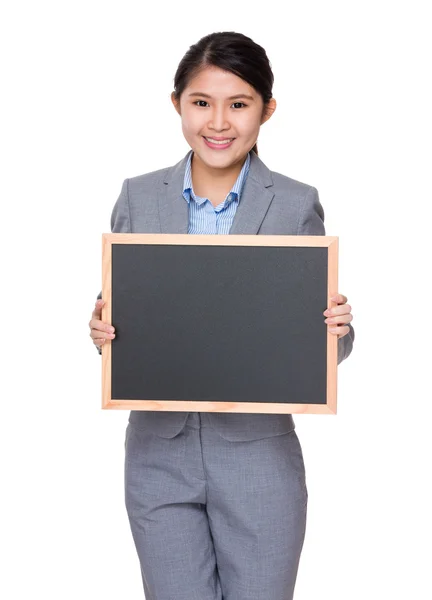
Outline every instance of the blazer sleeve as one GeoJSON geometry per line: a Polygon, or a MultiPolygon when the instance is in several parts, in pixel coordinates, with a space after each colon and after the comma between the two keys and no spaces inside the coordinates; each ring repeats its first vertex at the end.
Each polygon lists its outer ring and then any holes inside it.
{"type": "MultiPolygon", "coordinates": [[[[320,202],[317,189],[313,187],[309,187],[304,199],[303,205],[301,209],[298,224],[297,235],[326,235],[324,223],[324,210],[320,202]]],[[[348,323],[349,331],[346,335],[338,339],[338,355],[337,364],[339,364],[351,354],[355,337],[355,332],[350,322],[348,323]]]]}
{"type": "MultiPolygon", "coordinates": [[[[121,191],[112,211],[111,218],[111,233],[130,233],[131,229],[130,214],[129,203],[128,186],[129,180],[127,179],[123,182],[121,191]]],[[[102,299],[102,291],[97,295],[97,299],[102,299]]],[[[98,353],[103,354],[100,348],[96,346],[98,353]]]]}
{"type": "Polygon", "coordinates": [[[131,233],[131,220],[130,216],[129,193],[128,194],[129,186],[129,180],[127,179],[123,182],[121,191],[112,211],[111,220],[111,233],[131,233]]]}

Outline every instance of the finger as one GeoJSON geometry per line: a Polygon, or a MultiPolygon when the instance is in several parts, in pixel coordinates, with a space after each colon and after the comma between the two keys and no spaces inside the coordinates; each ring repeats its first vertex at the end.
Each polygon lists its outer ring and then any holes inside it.
{"type": "Polygon", "coordinates": [[[95,308],[92,313],[92,318],[100,319],[101,318],[101,314],[102,308],[105,303],[102,299],[98,299],[95,304],[95,308]]]}
{"type": "Polygon", "coordinates": [[[338,303],[336,304],[343,304],[347,302],[347,297],[342,294],[336,293],[338,294],[336,294],[330,298],[333,301],[338,303]]]}
{"type": "Polygon", "coordinates": [[[331,326],[332,325],[343,325],[348,323],[352,321],[353,317],[353,316],[350,312],[349,314],[345,314],[337,316],[329,317],[325,319],[325,323],[331,326]]]}
{"type": "Polygon", "coordinates": [[[339,305],[327,310],[323,313],[324,315],[329,317],[341,315],[350,313],[352,309],[352,307],[348,304],[342,304],[344,305],[339,305]]]}
{"type": "Polygon", "coordinates": [[[115,332],[115,328],[111,325],[110,324],[97,319],[91,319],[89,322],[89,326],[92,331],[94,329],[105,332],[113,333],[115,332]]]}
{"type": "Polygon", "coordinates": [[[104,339],[104,340],[108,339],[110,340],[115,338],[115,334],[114,333],[104,332],[96,329],[92,329],[89,334],[90,336],[93,340],[100,339],[104,339]]]}
{"type": "Polygon", "coordinates": [[[349,330],[349,326],[342,326],[340,327],[328,328],[328,332],[334,335],[338,335],[339,338],[343,337],[348,334],[349,330]]]}

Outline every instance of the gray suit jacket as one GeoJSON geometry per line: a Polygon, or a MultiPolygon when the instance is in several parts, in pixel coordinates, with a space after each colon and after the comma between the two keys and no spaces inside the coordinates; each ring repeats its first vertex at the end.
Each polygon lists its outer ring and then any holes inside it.
{"type": "MultiPolygon", "coordinates": [[[[229,234],[272,235],[325,235],[324,212],[315,188],[268,169],[258,156],[252,151],[249,171],[229,234]]],[[[112,212],[111,223],[112,233],[188,233],[189,216],[187,203],[182,196],[185,169],[190,150],[183,159],[173,166],[124,180],[121,192],[112,212]]],[[[221,413],[211,412],[209,416],[213,427],[221,436],[232,441],[253,440],[289,432],[295,427],[292,414],[221,413]]],[[[139,428],[148,429],[160,436],[168,438],[173,437],[182,430],[189,413],[184,411],[130,411],[129,421],[139,428]]],[[[350,332],[338,340],[338,364],[351,354],[354,338],[354,330],[350,323],[350,332]]]]}

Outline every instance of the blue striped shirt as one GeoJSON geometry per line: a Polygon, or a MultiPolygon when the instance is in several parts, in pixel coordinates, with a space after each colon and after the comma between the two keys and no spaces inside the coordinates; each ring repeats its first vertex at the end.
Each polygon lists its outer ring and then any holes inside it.
{"type": "Polygon", "coordinates": [[[245,181],[249,171],[250,163],[250,154],[249,152],[236,181],[231,190],[227,195],[224,201],[214,208],[209,199],[200,197],[194,193],[192,184],[191,167],[193,151],[191,151],[186,166],[183,190],[183,196],[189,205],[189,220],[188,233],[193,234],[228,234],[231,227],[234,216],[238,206],[245,181]]]}

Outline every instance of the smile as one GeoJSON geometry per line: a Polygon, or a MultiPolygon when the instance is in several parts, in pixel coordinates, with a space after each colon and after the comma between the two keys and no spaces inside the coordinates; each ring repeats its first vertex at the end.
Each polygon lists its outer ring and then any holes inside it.
{"type": "Polygon", "coordinates": [[[231,138],[224,140],[215,140],[212,138],[206,138],[204,135],[203,138],[208,146],[212,148],[220,149],[224,149],[229,147],[235,139],[236,138],[231,138]]]}

